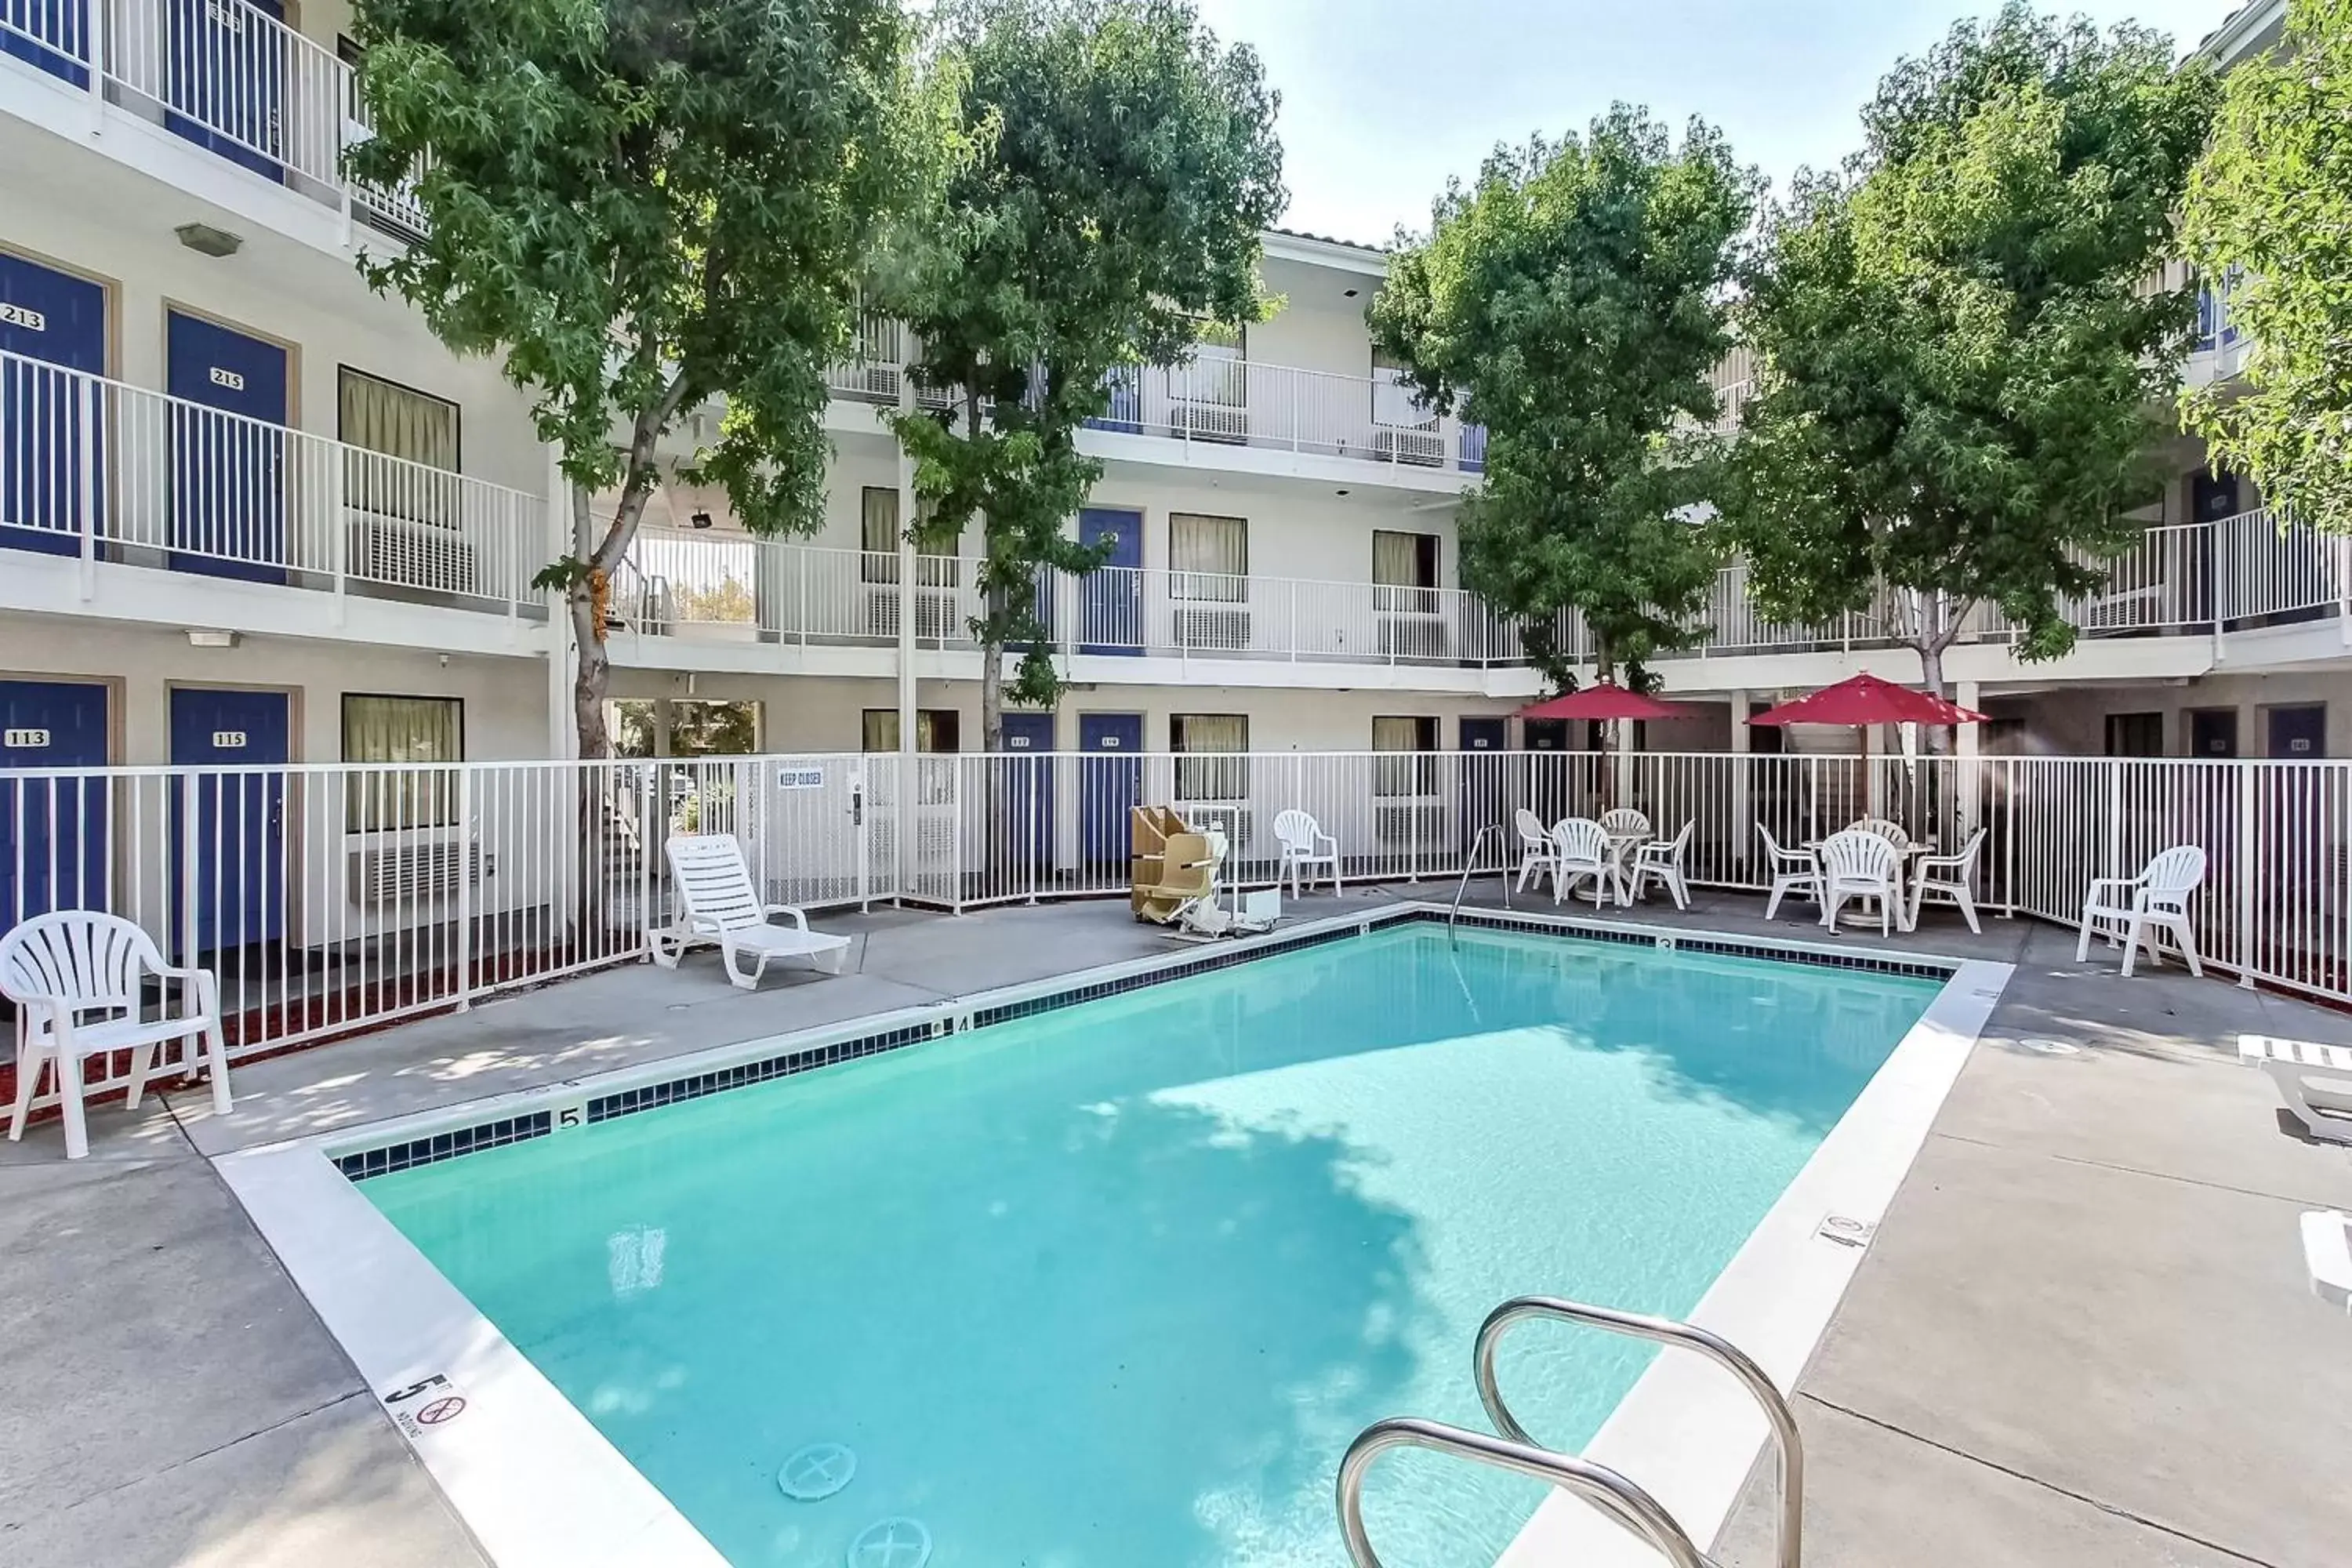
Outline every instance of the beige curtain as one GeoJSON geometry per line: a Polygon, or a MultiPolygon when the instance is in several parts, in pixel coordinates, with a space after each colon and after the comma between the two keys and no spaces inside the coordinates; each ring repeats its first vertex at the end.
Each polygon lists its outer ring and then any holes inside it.
{"type": "Polygon", "coordinates": [[[1437,608],[1433,593],[1412,590],[1434,590],[1435,536],[1392,531],[1375,531],[1372,537],[1373,582],[1386,591],[1375,594],[1376,607],[1383,610],[1429,613],[1437,608]]]}
{"type": "Polygon", "coordinates": [[[863,750],[867,752],[895,752],[898,748],[898,713],[894,710],[866,710],[863,715],[863,750]]]}
{"type": "Polygon", "coordinates": [[[1385,796],[1428,795],[1435,792],[1435,721],[1421,716],[1375,716],[1372,721],[1372,750],[1377,752],[1417,753],[1411,756],[1376,759],[1375,794],[1385,796]]]}
{"type": "Polygon", "coordinates": [[[1247,597],[1247,523],[1245,519],[1176,513],[1170,518],[1171,563],[1173,597],[1188,600],[1241,602],[1247,597]]]}
{"type": "MultiPolygon", "coordinates": [[[[459,700],[352,694],[343,698],[342,757],[345,762],[408,764],[456,763],[463,761],[463,705],[459,700]]],[[[399,771],[357,772],[346,776],[347,830],[362,832],[409,827],[452,826],[456,822],[457,780],[453,770],[409,768],[399,771]]]]}
{"type": "Polygon", "coordinates": [[[459,468],[459,410],[457,405],[344,367],[339,379],[339,428],[343,444],[357,450],[346,453],[346,503],[352,510],[451,527],[458,522],[458,494],[453,477],[459,468]],[[387,463],[368,457],[369,452],[402,461],[387,463]],[[406,463],[442,472],[422,474],[406,463]]]}
{"type": "Polygon", "coordinates": [[[1178,753],[1175,764],[1175,790],[1179,801],[1237,801],[1248,798],[1247,760],[1248,721],[1246,715],[1178,715],[1172,716],[1171,728],[1171,750],[1178,753]]]}

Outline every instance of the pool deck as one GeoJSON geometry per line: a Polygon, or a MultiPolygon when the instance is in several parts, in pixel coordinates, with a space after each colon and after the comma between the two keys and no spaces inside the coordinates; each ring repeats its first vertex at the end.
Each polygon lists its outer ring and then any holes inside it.
{"type": "MultiPolygon", "coordinates": [[[[2302,1209],[2352,1206],[2352,1154],[2288,1133],[2267,1079],[2234,1063],[2241,1030],[2352,1044],[2352,1016],[2166,969],[2123,983],[2108,962],[2074,965],[2070,932],[1992,919],[1980,938],[1932,910],[1926,931],[1895,945],[2013,963],[2019,970],[1913,1168],[1799,1391],[1809,1464],[1807,1563],[1814,1568],[2340,1564],[2352,1532],[2343,1436],[2352,1403],[2352,1322],[2307,1294],[2295,1235],[2302,1209]],[[2028,1050],[2024,1039],[2065,1041],[2072,1055],[2028,1050]]],[[[236,1070],[237,1112],[215,1119],[201,1091],[92,1111],[92,1158],[68,1166],[54,1120],[0,1147],[0,1343],[8,1346],[11,1397],[0,1403],[0,1560],[21,1568],[480,1563],[482,1556],[210,1165],[208,1155],[1176,948],[1102,902],[1010,909],[960,918],[887,911],[818,923],[865,936],[842,979],[774,975],[757,995],[730,989],[707,953],[675,973],[634,965],[236,1070]]],[[[1753,897],[1702,892],[1688,915],[1645,905],[1636,920],[1797,938],[1818,933],[1790,915],[1768,927],[1753,897]]],[[[1769,1518],[1754,1490],[1720,1544],[1728,1568],[1769,1568],[1769,1518]]],[[[1426,883],[1308,900],[1302,916],[1452,892],[1426,883]]]]}

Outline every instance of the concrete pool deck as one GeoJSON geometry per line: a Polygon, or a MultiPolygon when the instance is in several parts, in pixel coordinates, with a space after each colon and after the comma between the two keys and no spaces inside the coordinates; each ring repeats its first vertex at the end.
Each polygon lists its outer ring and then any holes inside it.
{"type": "MultiPolygon", "coordinates": [[[[1927,931],[1894,944],[2019,965],[1799,1390],[1809,1458],[1809,1565],[2330,1564],[2352,1537],[2352,1489],[2341,1485],[2343,1415],[2352,1405],[2352,1323],[2307,1294],[2295,1240],[2299,1211],[2352,1205],[2352,1156],[2284,1132],[2268,1079],[2234,1064],[2240,1030],[2352,1044],[2352,1017],[2166,969],[2121,982],[2110,960],[2075,966],[2070,932],[1994,919],[1980,938],[1931,911],[1927,931]],[[2028,1038],[2075,1045],[2073,1055],[2030,1050],[2028,1038]]],[[[676,973],[634,965],[236,1070],[237,1112],[214,1119],[201,1092],[92,1112],[92,1158],[67,1166],[54,1121],[0,1148],[0,1342],[10,1346],[14,1395],[0,1406],[0,1560],[26,1567],[480,1563],[461,1526],[211,1167],[207,1155],[1171,949],[1115,904],[1081,902],[954,918],[889,911],[820,922],[866,937],[843,979],[775,975],[757,995],[726,987],[709,953],[676,973]]],[[[1702,892],[1688,915],[1644,905],[1632,919],[1801,938],[1812,930],[1793,916],[1767,926],[1753,897],[1702,892]]],[[[1721,1542],[1727,1564],[1769,1564],[1768,1519],[1753,1495],[1721,1542]]],[[[1310,900],[1304,915],[1452,892],[1427,883],[1310,900]]]]}

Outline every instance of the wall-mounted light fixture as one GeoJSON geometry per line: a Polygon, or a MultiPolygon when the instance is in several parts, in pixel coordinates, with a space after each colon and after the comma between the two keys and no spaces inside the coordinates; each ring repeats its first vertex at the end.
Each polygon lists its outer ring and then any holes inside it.
{"type": "Polygon", "coordinates": [[[697,510],[689,516],[689,524],[692,529],[698,531],[709,530],[714,525],[711,514],[706,510],[697,510]]]}
{"type": "Polygon", "coordinates": [[[242,237],[214,226],[194,222],[178,226],[174,231],[180,241],[186,247],[210,257],[224,258],[235,255],[244,244],[242,237]]]}
{"type": "Polygon", "coordinates": [[[241,634],[232,630],[200,628],[188,628],[185,633],[192,647],[215,648],[235,648],[241,642],[241,634]]]}

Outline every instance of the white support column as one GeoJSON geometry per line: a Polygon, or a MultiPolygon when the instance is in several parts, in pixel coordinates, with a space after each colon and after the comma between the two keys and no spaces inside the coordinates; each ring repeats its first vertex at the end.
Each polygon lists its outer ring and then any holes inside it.
{"type": "MultiPolygon", "coordinates": [[[[1942,847],[1944,853],[1958,853],[1981,821],[1980,726],[1966,724],[1955,727],[1956,785],[1958,795],[1955,821],[1958,841],[1942,847]]],[[[1955,700],[1963,708],[1980,710],[1980,684],[1973,679],[1955,682],[1955,700]]]]}
{"type": "Polygon", "coordinates": [[[1751,708],[1748,691],[1738,689],[1730,693],[1731,723],[1730,739],[1732,778],[1729,797],[1729,813],[1726,829],[1734,867],[1744,868],[1750,858],[1753,818],[1751,768],[1748,762],[1752,736],[1747,720],[1751,708]]]}
{"type": "Polygon", "coordinates": [[[1619,805],[1629,805],[1633,804],[1633,785],[1634,774],[1634,738],[1636,727],[1634,721],[1620,720],[1615,725],[1616,739],[1614,801],[1619,805]]]}
{"type": "MultiPolygon", "coordinates": [[[[548,680],[548,753],[551,760],[575,758],[578,749],[577,730],[572,719],[572,689],[575,652],[566,595],[562,590],[546,590],[541,595],[547,610],[546,639],[548,680]]],[[[562,473],[559,449],[548,447],[546,497],[548,510],[543,540],[545,559],[553,563],[572,554],[580,546],[574,539],[571,480],[562,473]]]]}
{"type": "MultiPolygon", "coordinates": [[[[918,690],[915,662],[919,598],[916,581],[919,562],[912,530],[918,514],[914,460],[902,445],[898,445],[898,625],[897,669],[898,750],[894,838],[897,889],[902,898],[913,889],[917,869],[917,769],[918,690]]],[[[914,384],[902,367],[898,405],[902,413],[914,408],[914,384]]]]}

